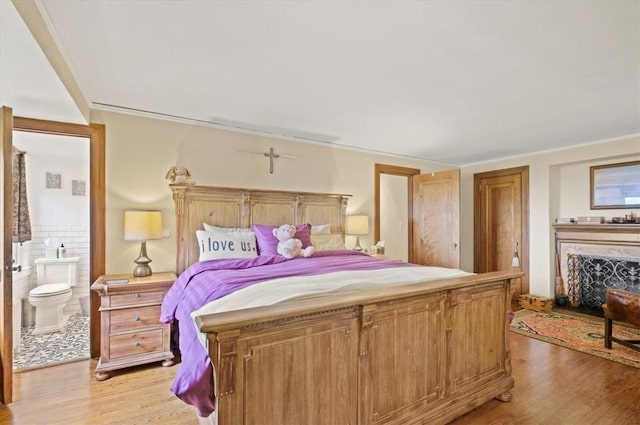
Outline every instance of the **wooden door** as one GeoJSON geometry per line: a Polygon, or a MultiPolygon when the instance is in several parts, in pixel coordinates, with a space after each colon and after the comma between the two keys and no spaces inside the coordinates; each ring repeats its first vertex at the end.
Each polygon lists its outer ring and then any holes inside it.
{"type": "Polygon", "coordinates": [[[481,273],[511,269],[516,245],[520,262],[520,268],[526,275],[515,284],[514,300],[521,294],[528,293],[529,288],[528,273],[528,166],[474,174],[474,272],[481,273]]]}
{"type": "Polygon", "coordinates": [[[0,161],[1,172],[3,179],[3,190],[0,196],[0,202],[3,213],[3,225],[0,234],[0,258],[2,262],[1,276],[2,286],[0,293],[0,305],[2,318],[4,326],[0,326],[0,371],[2,375],[0,381],[0,400],[2,404],[12,403],[12,368],[13,360],[12,356],[13,338],[12,301],[12,251],[11,247],[12,237],[12,207],[13,203],[12,190],[12,162],[11,157],[13,122],[12,109],[3,105],[1,109],[2,115],[0,122],[0,137],[2,157],[0,161]]]}
{"type": "Polygon", "coordinates": [[[412,217],[412,262],[418,264],[454,268],[459,268],[460,261],[459,252],[459,204],[460,200],[459,175],[459,169],[420,175],[412,177],[413,212],[412,217]]]}

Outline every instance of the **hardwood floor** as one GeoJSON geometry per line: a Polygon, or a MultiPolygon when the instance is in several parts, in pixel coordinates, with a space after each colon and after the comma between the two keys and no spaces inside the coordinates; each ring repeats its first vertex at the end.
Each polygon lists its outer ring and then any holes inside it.
{"type": "Polygon", "coordinates": [[[181,402],[169,390],[178,365],[170,367],[163,367],[158,363],[116,371],[110,379],[100,382],[96,380],[94,372],[97,362],[93,359],[78,362],[15,374],[14,379],[14,402],[7,407],[0,405],[0,424],[30,425],[43,424],[51,425],[62,424],[68,425],[85,424],[115,424],[128,425],[139,424],[194,425],[198,423],[194,408],[181,402]]]}
{"type": "MultiPolygon", "coordinates": [[[[511,403],[492,400],[453,422],[454,425],[507,425],[511,424],[526,425],[542,424],[549,425],[595,424],[606,425],[640,424],[640,369],[624,365],[516,334],[510,333],[513,373],[516,384],[511,403]]],[[[0,424],[128,424],[196,425],[198,422],[193,408],[179,401],[169,390],[177,366],[165,368],[155,364],[116,372],[111,379],[101,382],[95,381],[94,370],[96,362],[92,360],[21,373],[14,375],[14,403],[6,407],[0,405],[0,424]]]]}
{"type": "Polygon", "coordinates": [[[480,424],[485,425],[527,425],[531,424],[558,425],[590,424],[605,425],[640,424],[640,369],[523,336],[512,332],[510,336],[512,363],[512,372],[515,382],[512,402],[492,400],[470,412],[452,423],[456,425],[480,424]]]}

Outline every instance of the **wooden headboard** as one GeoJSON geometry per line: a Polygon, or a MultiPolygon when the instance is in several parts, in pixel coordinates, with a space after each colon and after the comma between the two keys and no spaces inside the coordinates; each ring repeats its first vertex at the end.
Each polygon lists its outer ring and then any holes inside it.
{"type": "Polygon", "coordinates": [[[314,224],[331,224],[331,233],[344,233],[344,225],[347,202],[350,195],[232,188],[190,185],[170,185],[175,205],[177,232],[177,258],[176,271],[179,275],[189,266],[198,261],[199,251],[195,236],[196,230],[203,229],[203,222],[222,227],[248,227],[252,224],[261,224],[272,225],[309,223],[314,224]]]}

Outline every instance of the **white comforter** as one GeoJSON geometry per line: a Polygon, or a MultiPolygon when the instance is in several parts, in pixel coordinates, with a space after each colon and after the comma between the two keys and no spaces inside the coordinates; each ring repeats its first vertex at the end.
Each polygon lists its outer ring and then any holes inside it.
{"type": "MultiPolygon", "coordinates": [[[[379,270],[343,271],[311,276],[298,276],[274,279],[262,282],[239,290],[207,304],[191,313],[192,318],[203,315],[269,305],[297,298],[308,297],[342,289],[364,289],[384,285],[401,285],[438,279],[463,276],[472,274],[461,270],[436,267],[395,267],[379,270]]],[[[199,338],[206,346],[204,334],[199,338]]]]}

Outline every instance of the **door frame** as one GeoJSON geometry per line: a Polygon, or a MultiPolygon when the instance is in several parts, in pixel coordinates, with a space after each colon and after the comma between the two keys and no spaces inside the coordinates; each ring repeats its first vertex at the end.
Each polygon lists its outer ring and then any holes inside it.
{"type": "MultiPolygon", "coordinates": [[[[106,134],[105,125],[91,123],[87,125],[20,117],[15,116],[13,120],[13,130],[27,132],[45,134],[87,138],[90,144],[89,164],[90,170],[90,200],[90,213],[89,272],[90,280],[89,285],[105,272],[106,243],[105,220],[106,200],[105,163],[105,152],[106,134]]],[[[99,357],[100,351],[100,317],[98,309],[100,304],[100,300],[98,295],[90,291],[90,357],[95,358],[99,357]]]]}
{"type": "Polygon", "coordinates": [[[12,159],[12,141],[13,125],[12,108],[5,106],[1,106],[2,115],[0,125],[2,144],[2,166],[3,188],[1,196],[3,209],[2,244],[2,285],[1,306],[3,326],[0,330],[0,341],[2,345],[0,349],[0,403],[5,404],[12,403],[13,393],[13,317],[12,274],[12,226],[6,225],[13,222],[12,159]]]}
{"type": "Polygon", "coordinates": [[[385,174],[407,177],[408,199],[408,215],[407,219],[408,243],[408,262],[412,262],[412,243],[413,201],[412,176],[421,174],[421,169],[410,168],[392,165],[375,163],[374,168],[374,241],[380,240],[380,175],[385,174]]]}

